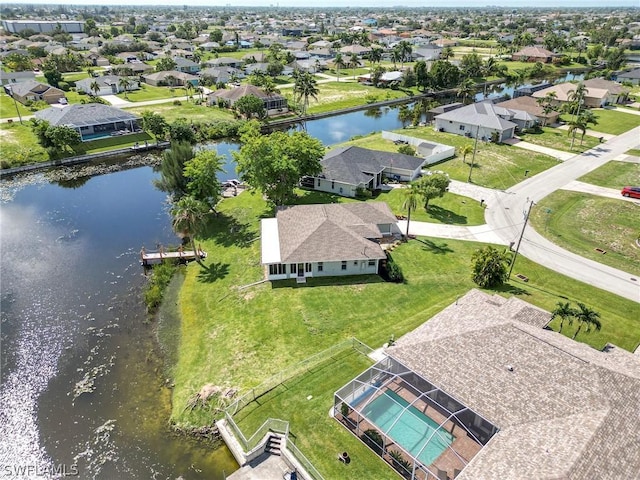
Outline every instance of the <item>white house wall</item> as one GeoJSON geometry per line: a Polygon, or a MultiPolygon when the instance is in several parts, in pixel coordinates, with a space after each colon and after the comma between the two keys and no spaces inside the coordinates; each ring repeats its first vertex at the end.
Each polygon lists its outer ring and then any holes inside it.
{"type": "Polygon", "coordinates": [[[353,198],[356,196],[356,186],[354,185],[337,181],[333,181],[329,179],[315,178],[315,184],[314,188],[315,190],[353,198]]]}
{"type": "Polygon", "coordinates": [[[476,138],[476,133],[479,139],[491,140],[492,133],[497,132],[500,136],[499,141],[513,137],[513,127],[503,131],[482,126],[472,125],[459,122],[435,118],[435,130],[463,136],[469,136],[469,138],[476,138]],[[465,129],[460,129],[462,125],[465,129]]]}
{"type": "MultiPolygon", "coordinates": [[[[322,271],[319,270],[319,262],[311,262],[312,267],[311,272],[305,272],[305,277],[315,277],[338,276],[357,275],[378,274],[378,259],[372,259],[373,265],[369,265],[369,260],[352,260],[346,261],[346,269],[343,270],[341,261],[335,262],[322,262],[322,271]]],[[[267,279],[270,281],[288,279],[295,279],[298,275],[297,271],[292,273],[291,268],[291,264],[286,264],[286,273],[271,275],[269,272],[269,267],[267,264],[267,279]]]]}

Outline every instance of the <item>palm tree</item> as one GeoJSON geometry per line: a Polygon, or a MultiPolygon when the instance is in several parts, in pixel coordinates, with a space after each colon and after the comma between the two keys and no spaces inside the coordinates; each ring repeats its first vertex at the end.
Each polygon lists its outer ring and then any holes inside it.
{"type": "Polygon", "coordinates": [[[346,66],[344,59],[341,53],[337,53],[334,62],[336,70],[337,77],[337,81],[339,82],[340,74],[340,69],[345,68],[346,66]]]}
{"type": "Polygon", "coordinates": [[[537,99],[536,101],[542,108],[543,112],[545,116],[543,119],[543,127],[546,126],[547,116],[550,113],[555,110],[555,104],[557,99],[557,95],[555,91],[546,93],[545,97],[537,99]]]}
{"type": "Polygon", "coordinates": [[[569,320],[569,324],[572,324],[576,311],[571,307],[569,302],[561,303],[563,302],[558,302],[555,309],[551,312],[552,314],[552,319],[559,317],[561,321],[559,329],[559,333],[561,333],[563,328],[563,324],[565,320],[569,320]]]}
{"type": "Polygon", "coordinates": [[[465,144],[465,145],[459,148],[459,152],[463,157],[463,163],[466,163],[466,156],[471,153],[473,152],[473,146],[469,144],[465,144]]]}
{"type": "Polygon", "coordinates": [[[588,92],[588,90],[583,83],[584,82],[579,82],[575,90],[569,91],[567,98],[570,103],[572,107],[572,111],[574,118],[579,116],[581,106],[584,102],[584,98],[588,92]]]}
{"type": "Polygon", "coordinates": [[[172,226],[176,232],[190,238],[191,247],[195,254],[195,259],[200,265],[205,267],[196,249],[194,236],[201,228],[205,220],[209,210],[207,205],[191,196],[185,196],[175,203],[171,211],[173,219],[172,226]]]}
{"type": "MultiPolygon", "coordinates": [[[[356,69],[360,66],[360,61],[357,54],[353,52],[350,56],[348,63],[349,68],[356,69]]],[[[355,78],[355,74],[354,72],[354,76],[355,78]]]]}
{"type": "Polygon", "coordinates": [[[472,96],[475,92],[475,87],[476,89],[475,82],[470,78],[466,78],[458,87],[457,92],[457,96],[462,97],[464,105],[467,103],[467,98],[472,96]]]}
{"type": "Polygon", "coordinates": [[[89,87],[91,91],[92,91],[94,96],[97,96],[97,94],[100,90],[100,86],[98,82],[95,80],[93,81],[92,81],[89,87]]]}
{"type": "Polygon", "coordinates": [[[581,303],[577,302],[578,310],[575,311],[574,316],[578,323],[578,327],[572,338],[575,339],[580,331],[583,325],[587,325],[587,332],[589,332],[593,326],[597,330],[601,330],[600,314],[594,310],[581,303]]]}
{"type": "Polygon", "coordinates": [[[375,47],[377,48],[372,48],[370,54],[369,53],[369,58],[372,64],[376,63],[380,63],[382,59],[383,50],[380,48],[375,47]]]}
{"type": "Polygon", "coordinates": [[[403,67],[405,61],[409,62],[411,58],[412,48],[411,44],[408,41],[404,40],[397,45],[398,48],[400,53],[401,63],[401,67],[403,67]]]}
{"type": "Polygon", "coordinates": [[[316,79],[308,72],[301,72],[296,75],[293,91],[295,100],[298,101],[303,100],[303,115],[306,115],[309,102],[309,97],[311,97],[317,101],[317,96],[319,92],[316,79]]]}
{"type": "Polygon", "coordinates": [[[407,188],[403,189],[403,194],[404,200],[402,205],[402,209],[408,211],[407,218],[407,222],[406,233],[405,238],[408,239],[409,235],[409,228],[411,217],[411,212],[417,208],[421,198],[421,194],[415,185],[411,185],[407,188]]]}
{"type": "Polygon", "coordinates": [[[124,95],[125,99],[128,98],[128,89],[130,85],[130,81],[126,78],[125,77],[121,77],[118,81],[118,86],[124,91],[124,95]]]}
{"type": "Polygon", "coordinates": [[[403,126],[403,128],[406,128],[407,124],[411,121],[413,117],[413,113],[412,112],[406,104],[402,104],[399,109],[398,118],[401,122],[403,126]]]}
{"type": "Polygon", "coordinates": [[[571,151],[574,145],[576,133],[578,130],[581,131],[581,138],[583,139],[586,132],[586,124],[583,117],[581,116],[571,120],[568,124],[568,135],[571,135],[572,137],[570,148],[571,151]]]}
{"type": "Polygon", "coordinates": [[[394,70],[397,70],[397,62],[401,60],[401,54],[399,49],[396,45],[391,52],[391,59],[393,62],[394,66],[394,70]]]}

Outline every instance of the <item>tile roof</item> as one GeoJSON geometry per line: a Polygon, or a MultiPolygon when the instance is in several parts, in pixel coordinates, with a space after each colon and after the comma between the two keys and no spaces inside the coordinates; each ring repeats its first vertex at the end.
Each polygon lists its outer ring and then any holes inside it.
{"type": "Polygon", "coordinates": [[[386,352],[496,425],[500,430],[458,476],[458,480],[528,479],[639,479],[640,469],[640,358],[611,346],[601,352],[544,328],[551,314],[514,297],[506,299],[473,290],[403,338],[386,352]]]}
{"type": "Polygon", "coordinates": [[[70,105],[60,108],[54,107],[39,111],[35,113],[35,117],[47,121],[52,125],[56,126],[61,125],[71,125],[75,127],[97,125],[121,121],[125,122],[139,120],[138,116],[111,106],[95,103],[77,104],[70,105]]]}
{"type": "Polygon", "coordinates": [[[395,224],[397,220],[385,202],[368,202],[366,203],[299,205],[279,209],[276,216],[278,224],[278,234],[280,242],[280,257],[282,263],[382,259],[386,257],[379,244],[371,240],[383,237],[377,225],[386,224],[395,224]]]}
{"type": "Polygon", "coordinates": [[[361,147],[353,146],[335,148],[326,154],[321,161],[324,177],[345,183],[355,185],[369,182],[374,175],[389,167],[414,171],[424,163],[424,158],[397,153],[366,149],[361,147]]]}

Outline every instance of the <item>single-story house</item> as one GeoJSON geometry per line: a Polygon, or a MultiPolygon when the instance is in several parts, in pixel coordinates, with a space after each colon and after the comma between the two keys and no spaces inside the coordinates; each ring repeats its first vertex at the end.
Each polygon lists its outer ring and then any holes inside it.
{"type": "MultiPolygon", "coordinates": [[[[572,93],[575,92],[577,85],[569,82],[558,84],[556,84],[544,89],[536,91],[531,95],[535,98],[544,98],[549,92],[556,92],[556,104],[563,104],[569,102],[572,93]]],[[[592,108],[602,107],[612,102],[614,98],[607,89],[592,87],[587,89],[584,98],[584,106],[592,108]]]]}
{"type": "Polygon", "coordinates": [[[503,102],[497,103],[496,106],[508,109],[514,111],[524,111],[536,117],[538,122],[545,125],[556,123],[560,114],[558,111],[554,110],[545,114],[542,107],[538,104],[537,99],[530,96],[520,96],[503,102]]]}
{"type": "Polygon", "coordinates": [[[79,132],[83,141],[87,141],[102,137],[131,133],[140,131],[140,117],[126,111],[111,106],[96,103],[74,104],[60,108],[53,107],[35,112],[35,118],[48,121],[53,126],[59,126],[64,125],[72,127],[79,132]]]}
{"type": "MultiPolygon", "coordinates": [[[[393,82],[400,82],[403,77],[403,72],[399,71],[389,71],[382,74],[378,82],[379,85],[387,85],[393,82]]],[[[358,76],[358,82],[365,84],[371,84],[372,82],[370,73],[369,73],[358,76]]]]}
{"type": "Polygon", "coordinates": [[[229,57],[219,57],[206,61],[205,64],[208,67],[228,66],[236,68],[241,68],[244,62],[240,59],[229,57]]]}
{"type": "Polygon", "coordinates": [[[183,57],[176,56],[172,58],[176,65],[175,70],[185,73],[193,74],[197,74],[200,70],[200,65],[193,61],[183,57]]]}
{"type": "Polygon", "coordinates": [[[367,55],[371,52],[371,48],[363,46],[357,44],[348,45],[343,47],[338,51],[344,55],[348,55],[355,54],[359,56],[363,56],[367,55]]]}
{"type": "Polygon", "coordinates": [[[355,197],[358,189],[374,191],[380,188],[385,177],[406,181],[411,181],[418,177],[425,162],[425,158],[392,152],[373,150],[355,146],[336,147],[327,153],[321,161],[322,171],[319,175],[303,179],[303,186],[316,190],[348,197],[355,197]]]}
{"type": "Polygon", "coordinates": [[[106,76],[92,77],[80,80],[76,82],[76,89],[87,94],[100,96],[117,94],[125,91],[124,85],[120,82],[125,79],[128,83],[126,90],[128,91],[137,90],[140,88],[139,80],[135,77],[124,77],[116,75],[104,75],[106,76]],[[98,85],[99,89],[97,92],[91,88],[94,83],[98,85]]]}
{"type": "Polygon", "coordinates": [[[513,61],[534,62],[551,63],[555,57],[560,56],[542,47],[538,46],[527,46],[517,52],[513,53],[511,57],[513,61]]]}
{"type": "Polygon", "coordinates": [[[111,72],[116,75],[127,75],[129,72],[134,75],[143,75],[149,73],[151,73],[155,70],[153,66],[139,61],[125,64],[117,65],[113,65],[111,68],[111,72]]]}
{"type": "Polygon", "coordinates": [[[616,104],[624,102],[628,95],[630,89],[617,82],[606,80],[601,77],[596,78],[592,78],[584,81],[583,83],[587,89],[606,89],[609,93],[609,103],[616,104]]]}
{"type": "Polygon", "coordinates": [[[627,81],[635,85],[640,85],[640,68],[635,69],[627,72],[621,73],[616,76],[619,81],[627,81]]]}
{"type": "Polygon", "coordinates": [[[536,85],[526,85],[515,89],[513,94],[513,98],[524,96],[530,96],[537,91],[542,90],[550,86],[550,84],[546,81],[536,85]]]}
{"type": "Polygon", "coordinates": [[[231,89],[222,89],[208,94],[208,105],[217,105],[220,101],[230,108],[238,100],[244,96],[251,95],[258,97],[263,101],[265,109],[268,115],[280,113],[288,111],[288,106],[286,98],[279,94],[268,94],[264,91],[256,86],[247,84],[242,86],[231,89]]]}
{"type": "Polygon", "coordinates": [[[515,297],[507,298],[474,289],[383,350],[385,357],[336,392],[332,415],[358,437],[371,427],[379,431],[383,445],[378,454],[389,459],[389,449],[397,451],[408,463],[408,478],[473,480],[516,479],[556,480],[561,479],[637,479],[640,471],[640,415],[640,357],[608,343],[601,351],[545,328],[552,314],[515,297]],[[409,439],[402,434],[409,426],[413,436],[409,439]]]}
{"type": "Polygon", "coordinates": [[[39,101],[43,101],[49,104],[54,104],[58,103],[60,99],[66,98],[65,92],[58,88],[32,80],[27,80],[22,82],[14,83],[5,86],[5,89],[10,88],[10,93],[16,101],[25,104],[30,101],[34,102],[39,101]]]}
{"type": "Polygon", "coordinates": [[[202,79],[210,79],[213,83],[218,84],[225,84],[230,82],[232,78],[241,79],[245,78],[245,73],[238,69],[231,67],[222,66],[220,67],[212,67],[201,70],[199,74],[202,79]]]}
{"type": "Polygon", "coordinates": [[[384,237],[398,233],[397,220],[385,202],[367,202],[363,203],[301,205],[279,208],[275,218],[261,219],[261,263],[267,268],[266,277],[270,281],[291,278],[303,280],[308,277],[378,274],[380,261],[387,258],[379,242],[384,237]]]}
{"type": "Polygon", "coordinates": [[[11,72],[7,72],[0,69],[0,85],[4,85],[17,83],[29,80],[35,80],[35,75],[33,71],[11,72]]]}
{"type": "Polygon", "coordinates": [[[196,87],[199,83],[199,77],[186,73],[173,70],[169,71],[164,71],[147,74],[142,76],[145,83],[154,86],[183,86],[189,83],[196,87]]]}
{"type": "Polygon", "coordinates": [[[216,49],[220,48],[220,44],[218,42],[208,41],[209,42],[205,42],[200,45],[200,48],[206,51],[212,51],[216,49]]]}
{"type": "Polygon", "coordinates": [[[528,128],[536,123],[536,119],[526,115],[514,112],[504,108],[495,106],[490,102],[478,102],[438,115],[434,117],[435,123],[434,127],[438,131],[451,133],[468,137],[489,140],[495,139],[500,142],[513,137],[515,132],[516,128],[528,128]]]}
{"type": "Polygon", "coordinates": [[[427,45],[422,45],[413,49],[411,54],[413,61],[417,60],[430,61],[439,59],[441,53],[443,49],[435,44],[425,44],[427,45]]]}
{"type": "Polygon", "coordinates": [[[102,56],[97,53],[90,53],[85,57],[89,63],[91,63],[92,66],[97,67],[107,67],[110,65],[110,61],[105,57],[102,56]]]}

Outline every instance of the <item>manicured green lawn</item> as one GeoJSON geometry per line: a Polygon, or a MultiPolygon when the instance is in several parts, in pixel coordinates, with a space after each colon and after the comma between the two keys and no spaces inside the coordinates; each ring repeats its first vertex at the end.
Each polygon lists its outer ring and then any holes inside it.
{"type": "MultiPolygon", "coordinates": [[[[533,175],[559,164],[554,158],[508,145],[501,145],[492,143],[478,142],[476,156],[472,173],[472,182],[480,185],[500,189],[506,189],[518,183],[524,179],[524,172],[529,169],[529,175],[533,175]]],[[[396,130],[400,133],[452,146],[458,151],[464,145],[474,146],[474,140],[462,136],[436,131],[430,126],[396,130]]],[[[429,167],[433,170],[441,170],[449,174],[452,179],[463,181],[467,181],[469,174],[472,154],[468,154],[465,163],[461,155],[429,167]]],[[[397,146],[382,139],[381,134],[374,134],[348,142],[362,147],[382,150],[397,151],[397,146]]]]}
{"type": "Polygon", "coordinates": [[[549,127],[543,127],[541,133],[519,133],[518,136],[524,141],[538,145],[563,151],[570,152],[581,153],[594,147],[600,143],[598,138],[587,135],[582,139],[579,131],[576,136],[572,150],[571,147],[572,136],[565,130],[549,127]]]}
{"type": "Polygon", "coordinates": [[[172,92],[169,87],[158,87],[145,84],[141,84],[141,88],[138,90],[134,90],[127,92],[126,99],[124,93],[120,93],[115,95],[130,102],[138,102],[151,100],[166,99],[169,101],[172,97],[179,97],[188,95],[183,87],[174,87],[172,92]]]}
{"type": "Polygon", "coordinates": [[[13,98],[12,98],[4,92],[4,89],[1,89],[0,98],[0,118],[11,118],[15,117],[33,115],[34,112],[29,109],[19,102],[14,102],[13,98]]]}
{"type": "Polygon", "coordinates": [[[135,143],[144,144],[145,141],[153,143],[154,139],[146,132],[127,135],[101,138],[101,139],[94,140],[77,145],[74,149],[78,155],[103,152],[105,151],[129,147],[135,145],[135,143]]]}
{"type": "Polygon", "coordinates": [[[186,119],[189,121],[217,121],[221,120],[230,121],[234,120],[233,114],[228,110],[215,107],[208,107],[204,105],[196,105],[191,102],[182,101],[180,105],[174,105],[172,101],[155,105],[134,107],[125,109],[128,111],[140,115],[146,111],[151,111],[162,115],[170,123],[178,119],[186,119]]]}
{"type": "Polygon", "coordinates": [[[63,76],[63,81],[68,82],[74,82],[87,78],[89,78],[89,74],[86,72],[72,72],[68,73],[64,73],[63,76]]]}
{"type": "Polygon", "coordinates": [[[618,135],[634,128],[640,126],[640,115],[623,112],[615,110],[603,109],[594,109],[593,111],[597,118],[598,124],[590,127],[593,130],[614,135],[618,135]]]}
{"type": "Polygon", "coordinates": [[[597,169],[579,178],[579,180],[585,182],[605,187],[620,189],[625,186],[636,185],[640,185],[640,165],[628,162],[610,161],[597,169]]]}
{"type": "Polygon", "coordinates": [[[2,168],[6,168],[33,163],[48,161],[49,159],[48,153],[38,144],[37,139],[30,127],[30,122],[24,121],[23,125],[17,122],[10,124],[7,123],[0,125],[0,160],[2,168]]]}
{"type": "Polygon", "coordinates": [[[564,248],[585,257],[636,275],[640,275],[640,249],[634,244],[640,233],[640,224],[638,220],[638,206],[629,202],[595,196],[583,193],[559,190],[546,197],[538,203],[531,216],[532,223],[538,232],[564,248]],[[597,253],[596,248],[605,250],[606,254],[597,253]]]}
{"type": "MultiPolygon", "coordinates": [[[[384,100],[406,97],[405,93],[399,90],[383,89],[379,89],[371,86],[367,86],[354,82],[348,82],[343,80],[339,82],[322,83],[318,85],[319,94],[317,96],[317,100],[310,98],[309,103],[308,113],[320,113],[338,109],[351,107],[384,100]]],[[[282,88],[281,93],[286,96],[290,97],[293,95],[292,88],[282,88]]]]}
{"type": "Polygon", "coordinates": [[[636,156],[640,156],[640,149],[632,149],[625,152],[628,155],[636,156]]]}

